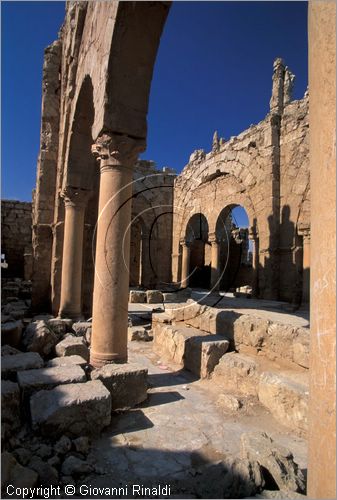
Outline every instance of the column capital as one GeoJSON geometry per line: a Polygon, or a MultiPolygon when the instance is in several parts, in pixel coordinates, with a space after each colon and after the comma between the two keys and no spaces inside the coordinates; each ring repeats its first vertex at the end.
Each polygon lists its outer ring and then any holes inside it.
{"type": "Polygon", "coordinates": [[[310,240],[311,233],[310,230],[310,226],[305,226],[307,227],[301,226],[299,226],[297,230],[298,234],[303,237],[303,241],[308,240],[310,240]]]}
{"type": "Polygon", "coordinates": [[[258,237],[258,231],[256,227],[254,226],[250,226],[248,230],[248,239],[252,240],[256,240],[258,237]]]}
{"type": "Polygon", "coordinates": [[[105,133],[98,137],[96,141],[92,146],[92,153],[100,162],[100,168],[101,172],[119,167],[131,168],[137,159],[139,153],[144,151],[146,147],[146,143],[145,139],[138,139],[132,138],[126,135],[121,135],[105,133]]]}
{"type": "Polygon", "coordinates": [[[215,232],[213,233],[209,233],[208,240],[212,245],[215,244],[219,244],[219,238],[218,240],[217,236],[215,232]]]}
{"type": "Polygon", "coordinates": [[[184,247],[188,247],[190,246],[190,242],[188,242],[186,238],[181,238],[179,241],[180,245],[184,247]]]}
{"type": "Polygon", "coordinates": [[[64,201],[65,207],[84,208],[92,194],[92,191],[79,188],[75,188],[71,186],[66,186],[61,192],[60,196],[62,197],[64,201]]]}

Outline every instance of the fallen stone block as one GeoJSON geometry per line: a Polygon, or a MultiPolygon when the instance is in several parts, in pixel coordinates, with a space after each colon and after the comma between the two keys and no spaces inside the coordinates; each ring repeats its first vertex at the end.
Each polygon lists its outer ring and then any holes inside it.
{"type": "Polygon", "coordinates": [[[153,304],[162,303],[163,301],[163,295],[161,291],[155,290],[147,290],[146,293],[147,303],[155,303],[153,304]]]}
{"type": "Polygon", "coordinates": [[[109,391],[111,395],[111,406],[112,410],[115,410],[131,408],[147,399],[147,377],[148,369],[130,362],[126,364],[108,364],[99,369],[94,370],[91,374],[92,380],[101,380],[105,386],[109,391]]]}
{"type": "Polygon", "coordinates": [[[14,376],[16,379],[16,373],[19,371],[42,368],[44,363],[43,360],[39,354],[34,352],[30,352],[28,353],[23,353],[5,356],[1,357],[1,376],[6,379],[14,376]]]}
{"type": "Polygon", "coordinates": [[[30,395],[34,392],[44,389],[51,389],[62,384],[69,384],[85,382],[86,381],[86,377],[85,373],[80,366],[75,365],[73,366],[59,366],[48,368],[44,368],[19,372],[18,372],[17,377],[18,383],[24,394],[25,395],[30,395]]]}
{"type": "Polygon", "coordinates": [[[132,290],[129,293],[129,302],[132,303],[145,303],[146,301],[146,292],[142,291],[132,290]]]}
{"type": "Polygon", "coordinates": [[[59,318],[52,318],[47,321],[47,324],[49,327],[55,334],[58,338],[62,337],[68,330],[68,326],[66,322],[66,320],[59,318]]]}
{"type": "Polygon", "coordinates": [[[94,467],[89,463],[76,457],[71,455],[65,459],[62,465],[62,474],[77,477],[83,475],[89,474],[94,471],[94,467]]]}
{"type": "Polygon", "coordinates": [[[4,356],[18,354],[22,353],[21,351],[13,347],[8,345],[5,345],[1,347],[1,356],[4,356]]]}
{"type": "MultiPolygon", "coordinates": [[[[34,487],[37,483],[38,479],[38,474],[34,471],[26,467],[21,466],[16,460],[12,454],[8,452],[1,453],[1,486],[4,496],[7,492],[6,491],[7,486],[12,485],[10,486],[14,488],[12,494],[15,494],[15,488],[30,488],[34,487]]],[[[13,490],[11,488],[10,492],[13,490]]]]}
{"type": "Polygon", "coordinates": [[[128,330],[128,336],[131,341],[143,341],[148,342],[146,341],[151,341],[153,337],[149,335],[149,332],[144,327],[136,326],[134,327],[129,327],[128,330]]]}
{"type": "Polygon", "coordinates": [[[7,344],[11,346],[16,347],[20,344],[22,333],[23,325],[21,321],[9,321],[1,325],[1,345],[7,344]]]}
{"type": "Polygon", "coordinates": [[[49,391],[43,390],[38,392],[31,397],[30,402],[30,410],[33,428],[40,430],[43,435],[51,435],[60,436],[64,434],[75,436],[97,434],[105,427],[110,424],[111,418],[111,394],[100,380],[94,380],[88,382],[77,384],[68,384],[59,386],[49,391]]]}
{"type": "Polygon", "coordinates": [[[237,392],[244,395],[249,395],[256,396],[259,381],[258,364],[254,359],[246,355],[233,352],[229,352],[224,355],[216,366],[213,373],[212,378],[215,382],[220,384],[222,389],[231,392],[237,392]]]}
{"type": "Polygon", "coordinates": [[[229,341],[216,335],[202,335],[199,337],[195,336],[187,339],[186,342],[184,356],[184,367],[196,375],[201,378],[208,378],[214,370],[215,366],[219,363],[220,358],[227,352],[229,345],[229,341]]]}
{"type": "Polygon", "coordinates": [[[77,337],[70,335],[64,339],[56,345],[55,349],[56,355],[61,357],[66,356],[77,355],[83,357],[87,362],[89,359],[89,351],[87,346],[85,342],[82,337],[77,337]]]}
{"type": "Polygon", "coordinates": [[[310,340],[310,330],[307,328],[297,328],[296,333],[296,337],[293,343],[293,362],[303,367],[309,369],[310,340]]]}
{"type": "Polygon", "coordinates": [[[29,464],[29,468],[33,470],[38,474],[39,478],[39,483],[44,487],[56,486],[58,483],[58,471],[47,462],[36,456],[30,460],[29,464]]]}
{"type": "Polygon", "coordinates": [[[87,334],[91,338],[92,323],[90,322],[75,322],[74,324],[73,322],[72,328],[76,336],[82,336],[86,338],[87,334]],[[88,331],[89,329],[89,333],[88,331]]]}
{"type": "Polygon", "coordinates": [[[236,412],[242,408],[242,401],[237,397],[233,395],[229,394],[222,394],[218,397],[217,401],[217,405],[223,409],[224,410],[230,412],[236,412]]]}
{"type": "Polygon", "coordinates": [[[54,349],[58,339],[54,332],[50,329],[45,321],[39,320],[40,321],[35,321],[29,324],[24,332],[22,342],[25,347],[27,351],[36,352],[43,356],[49,356],[54,349]]]}
{"type": "MultiPolygon", "coordinates": [[[[294,462],[292,453],[287,449],[277,444],[264,432],[251,432],[242,434],[241,439],[241,457],[251,460],[257,461],[262,468],[262,474],[266,469],[279,488],[300,493],[305,491],[305,481],[302,473],[298,465],[294,462]]],[[[266,481],[266,487],[268,490],[268,479],[266,474],[264,474],[266,481]]]]}
{"type": "Polygon", "coordinates": [[[70,356],[66,356],[54,358],[48,361],[46,366],[49,368],[50,367],[63,366],[65,367],[77,365],[83,367],[87,365],[87,361],[82,357],[77,355],[72,355],[70,356]]]}
{"type": "Polygon", "coordinates": [[[20,412],[20,390],[18,384],[4,379],[1,383],[1,420],[3,435],[6,439],[17,429],[19,428],[21,423],[20,412]]]}
{"type": "Polygon", "coordinates": [[[308,386],[295,381],[288,377],[281,374],[270,372],[265,372],[261,374],[258,386],[258,397],[260,401],[271,413],[282,424],[305,434],[308,428],[308,403],[309,395],[308,386]]]}

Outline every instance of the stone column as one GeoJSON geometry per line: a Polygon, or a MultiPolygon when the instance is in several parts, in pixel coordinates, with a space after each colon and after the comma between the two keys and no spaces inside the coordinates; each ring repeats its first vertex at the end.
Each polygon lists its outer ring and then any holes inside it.
{"type": "Polygon", "coordinates": [[[309,139],[311,215],[310,326],[310,367],[308,455],[308,498],[315,499],[321,498],[328,499],[336,498],[336,279],[336,146],[335,142],[336,132],[336,2],[309,1],[309,96],[310,104],[309,123],[310,135],[309,139]]]}
{"type": "Polygon", "coordinates": [[[190,254],[190,249],[189,242],[188,242],[184,239],[179,242],[181,243],[182,249],[182,264],[181,279],[181,283],[180,288],[184,288],[188,287],[189,281],[189,276],[190,254]]]}
{"type": "Polygon", "coordinates": [[[220,287],[219,278],[220,280],[220,245],[216,237],[215,233],[209,234],[209,241],[211,244],[211,281],[210,285],[212,291],[217,292],[220,287]]]}
{"type": "Polygon", "coordinates": [[[248,233],[248,237],[250,241],[253,241],[253,248],[252,263],[253,273],[252,292],[252,296],[257,298],[258,294],[258,278],[259,256],[259,242],[257,229],[253,226],[251,226],[248,233]]]}
{"type": "Polygon", "coordinates": [[[61,195],[64,200],[65,208],[64,240],[63,247],[61,290],[59,316],[75,319],[81,319],[81,295],[82,273],[83,237],[85,208],[90,195],[89,191],[78,189],[71,187],[66,187],[63,191],[61,195]]]}
{"type": "Polygon", "coordinates": [[[145,142],[122,136],[103,134],[92,148],[100,163],[100,185],[97,230],[95,271],[93,303],[92,338],[90,360],[91,365],[98,367],[115,362],[122,363],[127,361],[128,296],[129,288],[130,230],[133,167],[139,152],[145,149],[145,142]]]}
{"type": "Polygon", "coordinates": [[[310,298],[310,228],[298,228],[298,235],[302,236],[303,242],[303,264],[302,269],[303,269],[302,292],[302,303],[308,303],[310,298]]]}

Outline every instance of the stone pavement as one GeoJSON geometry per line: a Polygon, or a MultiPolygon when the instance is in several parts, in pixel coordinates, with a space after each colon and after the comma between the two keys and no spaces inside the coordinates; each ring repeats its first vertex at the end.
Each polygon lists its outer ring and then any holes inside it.
{"type": "MultiPolygon", "coordinates": [[[[240,448],[240,437],[243,432],[258,430],[267,432],[276,442],[289,448],[302,469],[306,469],[306,442],[283,427],[262,407],[256,406],[248,413],[227,415],[216,404],[219,389],[209,380],[197,380],[189,373],[180,369],[177,365],[165,363],[152,351],[151,343],[131,342],[129,346],[130,361],[138,363],[148,368],[150,388],[148,400],[133,410],[112,417],[112,423],[93,444],[91,453],[88,458],[101,469],[102,475],[89,477],[85,481],[85,486],[98,487],[120,487],[129,484],[128,496],[132,497],[130,487],[136,483],[145,485],[172,484],[171,497],[180,498],[196,498],[190,494],[191,483],[200,475],[200,481],[206,471],[201,468],[206,467],[211,475],[217,471],[217,463],[229,454],[238,455],[240,448]]],[[[217,490],[211,489],[205,498],[216,498],[217,490]]],[[[111,498],[104,495],[100,498],[111,498]]]]}

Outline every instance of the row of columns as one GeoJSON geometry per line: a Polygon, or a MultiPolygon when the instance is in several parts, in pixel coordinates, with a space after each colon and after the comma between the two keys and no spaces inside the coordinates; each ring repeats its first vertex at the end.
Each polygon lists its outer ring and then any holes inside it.
{"type": "MultiPolygon", "coordinates": [[[[130,227],[133,172],[133,166],[140,152],[145,149],[145,141],[115,134],[103,134],[91,148],[99,163],[100,171],[100,184],[97,228],[93,305],[92,336],[90,362],[94,367],[99,367],[107,363],[116,362],[127,362],[128,293],[129,287],[130,227]]],[[[72,187],[66,187],[62,193],[65,204],[65,219],[60,310],[59,316],[77,319],[81,318],[81,297],[84,218],[86,204],[90,196],[90,192],[72,187]]]]}

